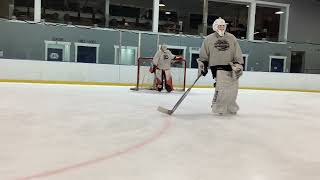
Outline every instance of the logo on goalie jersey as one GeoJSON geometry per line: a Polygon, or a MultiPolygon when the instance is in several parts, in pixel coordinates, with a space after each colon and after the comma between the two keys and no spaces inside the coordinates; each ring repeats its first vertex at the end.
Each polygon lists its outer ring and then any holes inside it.
{"type": "Polygon", "coordinates": [[[216,41],[214,45],[215,47],[216,48],[220,51],[224,51],[228,50],[230,46],[228,41],[223,39],[221,40],[217,40],[217,43],[216,41]]]}
{"type": "Polygon", "coordinates": [[[164,59],[167,60],[169,59],[169,56],[166,54],[164,54],[164,59]]]}

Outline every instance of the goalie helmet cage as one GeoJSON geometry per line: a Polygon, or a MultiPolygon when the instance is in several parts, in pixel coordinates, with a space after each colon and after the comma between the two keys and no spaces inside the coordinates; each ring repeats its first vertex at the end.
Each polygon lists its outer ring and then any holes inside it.
{"type": "MultiPolygon", "coordinates": [[[[136,87],[130,89],[133,90],[144,90],[146,89],[151,90],[155,90],[155,73],[150,73],[150,71],[149,70],[152,64],[153,57],[139,57],[137,63],[137,70],[136,87]]],[[[170,69],[173,81],[173,86],[175,91],[185,91],[186,77],[186,62],[185,58],[180,60],[174,60],[171,65],[171,69],[170,69]]]]}

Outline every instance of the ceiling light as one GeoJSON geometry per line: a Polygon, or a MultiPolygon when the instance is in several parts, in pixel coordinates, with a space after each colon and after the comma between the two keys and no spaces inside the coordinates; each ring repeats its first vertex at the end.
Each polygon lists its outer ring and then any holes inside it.
{"type": "Polygon", "coordinates": [[[163,2],[163,0],[160,0],[159,6],[164,7],[165,5],[163,2]]]}
{"type": "Polygon", "coordinates": [[[277,12],[274,13],[276,14],[283,14],[285,12],[281,11],[277,11],[277,12]]]}
{"type": "Polygon", "coordinates": [[[164,13],[167,15],[170,15],[171,13],[172,12],[168,11],[164,13]]]}

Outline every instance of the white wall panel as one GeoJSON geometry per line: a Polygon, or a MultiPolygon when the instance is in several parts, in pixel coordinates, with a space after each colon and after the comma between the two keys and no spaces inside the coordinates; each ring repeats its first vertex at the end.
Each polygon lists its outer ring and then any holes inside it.
{"type": "MultiPolygon", "coordinates": [[[[135,66],[101,64],[70,63],[68,62],[54,62],[42,61],[22,60],[0,59],[0,79],[23,80],[46,80],[69,81],[96,82],[121,83],[127,84],[129,83],[134,85],[136,81],[136,77],[137,67],[135,66]]],[[[320,90],[320,74],[305,74],[283,73],[259,72],[255,72],[245,71],[240,81],[240,87],[261,88],[265,88],[309,90],[320,90]]],[[[197,84],[199,86],[211,86],[213,82],[212,79],[211,72],[209,72],[206,77],[200,78],[197,84]]],[[[191,85],[197,76],[197,69],[187,69],[187,85],[191,85]]]]}

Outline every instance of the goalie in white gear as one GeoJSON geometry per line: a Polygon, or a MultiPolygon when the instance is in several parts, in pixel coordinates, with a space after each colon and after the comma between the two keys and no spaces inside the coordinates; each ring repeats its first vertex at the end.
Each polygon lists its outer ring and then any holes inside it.
{"type": "Polygon", "coordinates": [[[215,89],[214,96],[212,102],[211,108],[213,113],[216,113],[220,115],[228,114],[236,114],[239,109],[239,107],[236,101],[239,85],[239,78],[242,74],[243,68],[243,63],[242,52],[240,47],[235,36],[227,32],[225,32],[227,24],[222,18],[219,18],[214,21],[213,25],[213,29],[215,32],[207,36],[204,40],[202,46],[200,50],[200,55],[198,61],[198,65],[199,71],[204,77],[208,72],[207,68],[210,67],[213,78],[217,81],[214,83],[215,89]]]}
{"type": "Polygon", "coordinates": [[[183,57],[173,55],[170,50],[168,50],[166,45],[162,44],[159,49],[156,53],[153,59],[152,64],[153,62],[151,69],[150,67],[150,72],[156,74],[156,90],[161,91],[163,91],[162,90],[164,86],[167,91],[167,92],[171,92],[173,89],[173,85],[172,76],[170,70],[172,61],[175,60],[181,60],[182,58],[183,57]]]}

